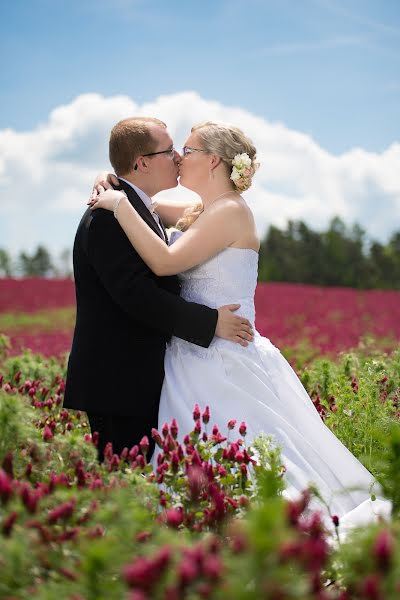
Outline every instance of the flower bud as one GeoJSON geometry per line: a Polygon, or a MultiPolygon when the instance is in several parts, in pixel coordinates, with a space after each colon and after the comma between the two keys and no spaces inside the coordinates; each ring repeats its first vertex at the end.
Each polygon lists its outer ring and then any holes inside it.
{"type": "Polygon", "coordinates": [[[136,458],[137,465],[142,469],[145,467],[146,463],[144,456],[143,456],[139,454],[136,458]]]}
{"type": "Polygon", "coordinates": [[[18,515],[16,511],[14,511],[8,515],[4,520],[2,526],[2,532],[5,537],[9,537],[10,535],[18,515]]]}
{"type": "Polygon", "coordinates": [[[139,543],[143,543],[150,539],[152,535],[151,532],[147,531],[141,531],[136,534],[135,538],[139,543]]]}
{"type": "Polygon", "coordinates": [[[49,524],[53,524],[60,520],[65,520],[69,519],[72,515],[74,511],[76,503],[75,499],[71,500],[63,503],[49,512],[47,520],[49,524]]]}
{"type": "Polygon", "coordinates": [[[205,559],[203,569],[204,574],[210,579],[215,581],[220,579],[223,573],[223,564],[219,556],[215,554],[208,554],[205,559]]]}
{"type": "Polygon", "coordinates": [[[176,451],[173,451],[171,457],[171,466],[172,470],[174,473],[178,472],[180,462],[179,457],[176,451]]]}
{"type": "Polygon", "coordinates": [[[149,441],[147,436],[143,436],[141,440],[139,445],[140,447],[140,449],[143,455],[146,455],[149,449],[149,441]]]}
{"type": "Polygon", "coordinates": [[[8,451],[4,457],[2,464],[2,467],[5,473],[6,473],[12,478],[14,477],[13,466],[13,455],[11,451],[8,451]]]}
{"type": "Polygon", "coordinates": [[[12,482],[9,476],[4,470],[0,469],[0,497],[2,504],[6,505],[12,494],[12,482]]]}
{"type": "Polygon", "coordinates": [[[394,549],[394,543],[392,533],[386,529],[379,532],[376,538],[373,548],[373,553],[379,567],[382,571],[386,571],[390,566],[392,560],[394,549]]]}
{"type": "Polygon", "coordinates": [[[160,434],[157,429],[153,428],[152,427],[151,434],[153,439],[159,448],[162,448],[162,439],[160,434]]]}
{"type": "Polygon", "coordinates": [[[202,419],[204,424],[206,424],[209,422],[210,418],[210,411],[209,406],[206,406],[206,407],[202,415],[202,419]]]}
{"type": "Polygon", "coordinates": [[[109,463],[109,469],[110,471],[118,469],[120,461],[120,457],[116,454],[113,454],[109,463]]]}
{"type": "Polygon", "coordinates": [[[20,495],[24,505],[29,513],[33,514],[36,512],[38,500],[40,499],[41,495],[38,489],[35,491],[30,488],[29,484],[24,484],[20,489],[20,495]]]}
{"type": "Polygon", "coordinates": [[[136,459],[136,458],[139,453],[139,447],[138,445],[134,445],[131,449],[129,453],[129,458],[132,460],[136,459]]]}
{"type": "Polygon", "coordinates": [[[236,462],[243,463],[244,461],[244,455],[241,451],[237,451],[239,452],[236,452],[235,457],[234,457],[236,462]]]}
{"type": "Polygon", "coordinates": [[[367,598],[373,600],[378,600],[383,597],[381,595],[380,579],[377,574],[368,574],[365,578],[361,585],[362,598],[367,598]]]}
{"type": "Polygon", "coordinates": [[[186,586],[198,576],[198,569],[194,562],[188,558],[184,558],[180,565],[178,567],[178,574],[181,586],[183,587],[186,586]]]}
{"type": "Polygon", "coordinates": [[[195,404],[195,406],[193,412],[193,419],[194,421],[198,421],[200,418],[201,414],[200,409],[198,404],[195,404]]]}
{"type": "Polygon", "coordinates": [[[182,524],[183,520],[183,509],[181,508],[170,508],[172,509],[167,509],[165,512],[165,520],[167,525],[174,528],[177,528],[182,524]]]}
{"type": "Polygon", "coordinates": [[[175,418],[174,417],[171,423],[170,430],[170,432],[172,437],[176,440],[178,435],[178,426],[177,422],[175,418]]]}
{"type": "Polygon", "coordinates": [[[43,433],[43,438],[45,442],[47,442],[53,439],[54,435],[52,430],[47,424],[44,428],[43,433]]]}

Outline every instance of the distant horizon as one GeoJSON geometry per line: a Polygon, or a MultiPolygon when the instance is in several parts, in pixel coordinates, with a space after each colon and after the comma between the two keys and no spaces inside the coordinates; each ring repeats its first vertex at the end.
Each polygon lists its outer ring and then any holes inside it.
{"type": "MultiPolygon", "coordinates": [[[[11,258],[16,259],[22,252],[31,255],[40,247],[45,248],[53,257],[53,252],[49,246],[39,240],[36,245],[29,249],[22,247],[12,251],[3,245],[0,245],[0,250],[3,250],[7,252],[11,258]]],[[[367,229],[363,228],[365,249],[368,250],[369,245],[375,242],[379,243],[385,246],[389,243],[393,236],[400,232],[400,222],[397,228],[396,226],[392,232],[388,234],[387,239],[379,240],[372,237],[369,233],[367,229]]],[[[304,222],[309,229],[317,233],[323,233],[328,230],[330,223],[333,219],[339,217],[335,214],[325,227],[313,227],[308,223],[301,219],[292,220],[292,222],[304,222]]],[[[267,235],[270,227],[278,227],[281,231],[285,231],[289,224],[290,219],[288,219],[284,225],[280,227],[272,223],[268,225],[264,233],[260,238],[261,243],[267,235]]],[[[72,254],[74,240],[72,240],[72,245],[55,250],[55,254],[61,257],[62,254],[68,251],[72,254]]],[[[358,222],[348,223],[343,221],[347,231],[349,231],[356,226],[360,226],[358,222]]],[[[172,228],[167,228],[168,230],[172,228]]],[[[78,226],[79,221],[77,223],[78,226]]]]}

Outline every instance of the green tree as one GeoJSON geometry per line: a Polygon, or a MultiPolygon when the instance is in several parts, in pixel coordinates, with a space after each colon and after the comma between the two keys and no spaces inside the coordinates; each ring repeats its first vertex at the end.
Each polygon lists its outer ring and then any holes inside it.
{"type": "Polygon", "coordinates": [[[44,246],[39,245],[36,250],[31,256],[25,252],[21,252],[19,256],[19,262],[21,274],[26,277],[48,277],[54,274],[54,269],[49,252],[44,246]]]}
{"type": "Polygon", "coordinates": [[[12,271],[11,260],[10,256],[6,250],[2,249],[0,249],[0,276],[3,277],[11,277],[12,275],[12,271]]]}
{"type": "Polygon", "coordinates": [[[289,221],[285,231],[271,225],[260,246],[259,281],[276,281],[299,282],[321,285],[336,286],[344,286],[360,288],[376,287],[400,289],[400,232],[395,233],[386,246],[374,241],[367,247],[366,233],[358,224],[348,229],[340,217],[335,217],[330,223],[327,230],[323,232],[314,231],[302,221],[289,221]]]}

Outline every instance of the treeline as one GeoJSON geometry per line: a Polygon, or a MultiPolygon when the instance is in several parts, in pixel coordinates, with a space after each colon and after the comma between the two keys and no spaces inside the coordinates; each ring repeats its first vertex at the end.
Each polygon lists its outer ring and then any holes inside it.
{"type": "MultiPolygon", "coordinates": [[[[344,286],[358,288],[367,288],[400,289],[400,231],[392,235],[387,245],[367,240],[365,231],[358,225],[348,228],[341,219],[335,217],[326,231],[315,231],[301,221],[290,221],[284,230],[271,225],[261,243],[259,267],[259,281],[277,281],[306,283],[324,286],[344,286]]],[[[32,254],[21,252],[16,259],[12,258],[6,250],[0,248],[0,277],[72,277],[72,259],[70,250],[64,250],[57,258],[52,258],[48,250],[43,246],[39,246],[32,254]]]]}
{"type": "Polygon", "coordinates": [[[0,277],[72,277],[72,264],[71,251],[68,249],[64,250],[56,257],[52,257],[47,249],[40,244],[32,254],[23,251],[19,253],[16,258],[12,256],[4,249],[0,249],[0,277]]]}
{"type": "Polygon", "coordinates": [[[387,244],[382,244],[375,241],[368,242],[365,231],[358,225],[348,228],[341,219],[336,217],[331,221],[327,231],[316,232],[301,221],[290,221],[284,230],[271,226],[262,242],[260,252],[259,281],[299,282],[325,286],[345,286],[357,288],[367,288],[400,289],[400,231],[394,233],[387,244]]]}

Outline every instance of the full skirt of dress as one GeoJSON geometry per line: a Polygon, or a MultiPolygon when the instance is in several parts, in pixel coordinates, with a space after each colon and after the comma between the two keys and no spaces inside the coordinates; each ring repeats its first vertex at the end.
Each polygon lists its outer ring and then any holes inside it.
{"type": "Polygon", "coordinates": [[[322,421],[312,402],[297,375],[278,349],[267,339],[256,333],[254,342],[247,348],[216,338],[209,348],[201,348],[178,338],[173,337],[167,348],[165,360],[165,378],[162,390],[159,412],[159,427],[175,418],[178,422],[180,440],[193,429],[193,408],[197,403],[203,411],[209,405],[211,416],[209,427],[217,424],[223,436],[228,434],[227,424],[229,420],[245,421],[247,427],[246,444],[251,444],[252,439],[262,433],[272,437],[274,443],[280,447],[282,460],[285,467],[286,496],[295,499],[312,481],[330,508],[331,514],[339,515],[343,530],[377,519],[377,515],[389,517],[391,507],[389,502],[379,498],[371,501],[371,493],[379,493],[378,487],[371,474],[338,439],[322,421]]]}

